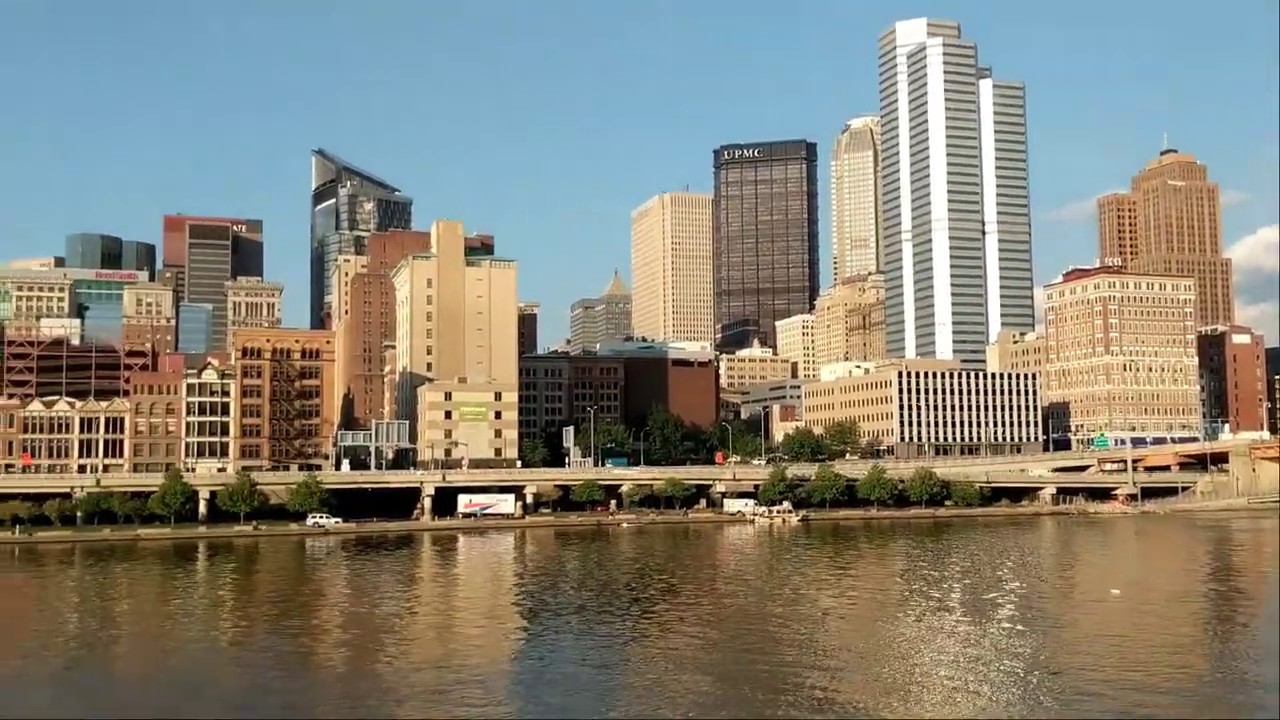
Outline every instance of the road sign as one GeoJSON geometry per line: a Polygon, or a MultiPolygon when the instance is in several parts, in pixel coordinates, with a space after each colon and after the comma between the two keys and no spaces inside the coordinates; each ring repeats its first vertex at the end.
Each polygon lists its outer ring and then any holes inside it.
{"type": "Polygon", "coordinates": [[[1096,449],[1105,449],[1109,448],[1110,444],[1109,440],[1106,435],[1101,433],[1093,438],[1093,447],[1096,449]]]}

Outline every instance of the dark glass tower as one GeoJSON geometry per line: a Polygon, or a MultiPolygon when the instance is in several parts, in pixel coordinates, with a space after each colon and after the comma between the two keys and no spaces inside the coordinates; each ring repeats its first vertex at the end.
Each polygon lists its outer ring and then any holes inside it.
{"type": "Polygon", "coordinates": [[[714,301],[719,350],[730,351],[750,346],[755,339],[768,347],[776,347],[775,321],[811,311],[819,291],[819,267],[817,151],[816,142],[793,140],[726,145],[714,150],[714,199],[713,203],[714,301]]]}
{"type": "Polygon", "coordinates": [[[156,246],[150,243],[124,240],[119,237],[100,233],[77,233],[66,236],[65,244],[66,267],[76,268],[146,272],[148,281],[153,278],[157,269],[156,258],[156,246]]]}
{"type": "Polygon", "coordinates": [[[310,283],[310,321],[312,330],[330,327],[330,313],[333,301],[332,274],[340,255],[367,255],[367,237],[372,233],[412,229],[412,199],[402,194],[398,188],[322,149],[315,149],[312,158],[311,274],[310,283]]]}

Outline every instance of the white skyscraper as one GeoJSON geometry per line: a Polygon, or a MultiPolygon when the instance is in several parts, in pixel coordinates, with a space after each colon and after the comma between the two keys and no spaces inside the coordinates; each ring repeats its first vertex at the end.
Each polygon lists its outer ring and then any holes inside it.
{"type": "Polygon", "coordinates": [[[890,357],[957,359],[972,367],[985,365],[985,347],[1003,328],[1029,332],[1034,328],[1024,86],[992,79],[990,69],[977,65],[977,45],[962,38],[958,23],[921,18],[899,22],[881,36],[879,44],[882,144],[883,270],[886,277],[886,348],[890,357]]]}
{"type": "Polygon", "coordinates": [[[879,118],[874,116],[856,118],[847,122],[835,141],[831,158],[832,228],[834,283],[851,276],[872,274],[879,271],[881,260],[880,228],[881,222],[879,189],[881,140],[879,118]]]}
{"type": "Polygon", "coordinates": [[[631,328],[635,335],[659,341],[682,341],[713,342],[716,337],[713,290],[714,285],[712,247],[712,195],[685,191],[663,193],[652,198],[632,212],[631,242],[632,306],[631,328]]]}

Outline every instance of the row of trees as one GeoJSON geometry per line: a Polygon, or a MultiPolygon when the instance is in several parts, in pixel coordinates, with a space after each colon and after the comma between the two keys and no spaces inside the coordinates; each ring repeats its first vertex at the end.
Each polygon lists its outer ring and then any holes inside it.
{"type": "MultiPolygon", "coordinates": [[[[626,488],[622,494],[623,501],[630,506],[642,506],[656,499],[661,508],[665,508],[669,500],[674,508],[681,509],[686,499],[695,493],[695,488],[679,479],[670,478],[657,485],[633,485],[626,488]]],[[[588,506],[602,505],[608,500],[608,494],[604,485],[595,480],[585,480],[572,488],[568,498],[575,503],[588,506]]],[[[554,510],[557,503],[563,499],[563,489],[554,486],[539,492],[540,498],[554,510]]]]}
{"type": "MultiPolygon", "coordinates": [[[[67,518],[79,516],[97,525],[103,515],[110,514],[120,523],[132,520],[136,525],[149,515],[167,519],[171,526],[180,518],[189,517],[196,508],[198,496],[196,489],[186,481],[179,468],[169,467],[158,489],[145,499],[129,493],[88,493],[73,499],[55,498],[38,505],[27,505],[20,514],[26,519],[38,515],[46,516],[54,526],[60,526],[67,518]]],[[[249,472],[238,470],[233,480],[218,491],[214,499],[219,509],[239,516],[242,525],[247,515],[263,510],[270,503],[267,496],[249,472]]],[[[326,510],[331,504],[331,497],[314,473],[307,473],[290,491],[285,504],[290,512],[304,514],[326,510]]]]}
{"type": "Polygon", "coordinates": [[[929,468],[918,468],[905,478],[892,477],[881,465],[871,466],[861,478],[849,478],[837,472],[829,465],[820,465],[811,477],[804,480],[789,476],[785,466],[774,466],[768,479],[758,488],[757,499],[762,504],[773,505],[786,501],[829,507],[851,501],[860,501],[874,506],[893,506],[905,500],[923,507],[948,501],[959,506],[977,506],[986,502],[989,496],[987,489],[970,483],[946,481],[929,468]]]}
{"type": "MultiPolygon", "coordinates": [[[[594,451],[601,458],[625,456],[638,463],[642,458],[645,465],[662,466],[712,463],[717,452],[744,458],[760,457],[767,451],[760,434],[760,419],[737,420],[705,430],[690,426],[664,408],[655,406],[649,414],[643,427],[630,428],[614,422],[597,422],[594,431],[594,451]]],[[[790,460],[800,462],[818,462],[868,454],[871,443],[863,440],[857,421],[846,420],[831,424],[821,435],[806,427],[795,429],[784,438],[776,449],[790,460]]],[[[522,443],[520,455],[524,467],[560,467],[565,463],[558,430],[543,437],[530,439],[522,443]]],[[[591,426],[587,424],[575,429],[576,444],[583,456],[590,456],[592,449],[591,426]]]]}

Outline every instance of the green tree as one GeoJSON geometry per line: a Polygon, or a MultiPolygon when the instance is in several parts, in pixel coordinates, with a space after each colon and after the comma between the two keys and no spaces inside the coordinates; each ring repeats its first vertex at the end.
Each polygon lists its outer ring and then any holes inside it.
{"type": "Polygon", "coordinates": [[[949,484],[950,498],[955,505],[963,507],[974,507],[982,505],[988,500],[989,492],[988,488],[965,482],[954,482],[949,484]]]}
{"type": "Polygon", "coordinates": [[[822,436],[826,441],[829,451],[833,457],[844,458],[852,455],[857,456],[861,454],[861,448],[860,431],[858,423],[853,418],[834,422],[823,430],[822,436]]]}
{"type": "Polygon", "coordinates": [[[640,506],[643,505],[644,500],[654,495],[652,486],[645,484],[634,484],[627,487],[623,492],[623,498],[629,508],[632,505],[640,506]]]}
{"type": "Polygon", "coordinates": [[[538,494],[548,505],[554,513],[556,503],[563,498],[563,490],[558,486],[553,485],[538,489],[538,494]]]}
{"type": "Polygon", "coordinates": [[[314,472],[308,472],[303,475],[302,479],[291,488],[286,503],[286,507],[290,512],[305,515],[326,510],[331,504],[331,497],[314,472]]]}
{"type": "Polygon", "coordinates": [[[760,485],[757,491],[757,499],[760,504],[767,506],[777,505],[785,501],[793,501],[797,495],[797,489],[795,481],[789,476],[786,467],[779,464],[772,467],[766,481],[760,485]]]}
{"type": "Polygon", "coordinates": [[[859,498],[872,503],[873,507],[882,504],[891,505],[898,497],[900,490],[898,481],[889,475],[883,466],[877,463],[872,465],[863,476],[856,483],[856,491],[859,498]]]}
{"type": "Polygon", "coordinates": [[[683,462],[685,453],[685,441],[686,427],[679,418],[660,406],[654,405],[647,418],[645,435],[646,439],[646,463],[650,465],[668,466],[683,462]]]}
{"type": "Polygon", "coordinates": [[[603,485],[595,480],[589,479],[580,483],[574,487],[571,493],[571,498],[574,502],[590,506],[599,504],[604,502],[607,494],[603,485]]]}
{"type": "Polygon", "coordinates": [[[168,518],[171,526],[175,524],[177,516],[189,513],[195,504],[196,491],[190,484],[185,481],[181,472],[178,468],[171,466],[165,473],[164,479],[156,492],[151,495],[147,502],[147,509],[154,514],[168,518]]]}
{"type": "Polygon", "coordinates": [[[226,485],[217,494],[216,501],[219,508],[226,512],[237,513],[240,519],[239,523],[243,525],[246,514],[258,511],[268,504],[268,498],[248,471],[241,470],[236,472],[234,481],[226,485]]]}
{"type": "Polygon", "coordinates": [[[98,525],[99,517],[103,512],[110,511],[110,497],[108,494],[99,492],[91,492],[80,496],[76,502],[77,509],[82,516],[92,521],[92,525],[98,525]]]}
{"type": "Polygon", "coordinates": [[[814,475],[805,485],[804,492],[809,501],[816,504],[820,503],[829,509],[832,503],[845,499],[847,478],[837,472],[829,465],[823,464],[816,469],[814,475]]]}
{"type": "Polygon", "coordinates": [[[660,500],[664,509],[666,499],[670,498],[673,502],[675,509],[682,508],[683,500],[694,492],[694,488],[683,481],[676,478],[667,478],[659,485],[653,488],[653,492],[660,500]]]}
{"type": "MultiPolygon", "coordinates": [[[[608,451],[613,450],[615,455],[618,450],[629,451],[630,445],[630,438],[629,431],[621,424],[597,419],[595,425],[595,456],[601,459],[613,456],[608,451]]],[[[583,456],[592,458],[592,440],[590,423],[583,423],[575,432],[576,442],[583,456]]]]}
{"type": "Polygon", "coordinates": [[[922,508],[931,502],[939,501],[947,496],[947,488],[945,483],[933,470],[923,467],[919,467],[907,478],[904,484],[904,491],[908,499],[919,504],[922,508]]]}
{"type": "Polygon", "coordinates": [[[141,520],[143,515],[146,511],[146,503],[128,493],[120,492],[112,492],[107,499],[107,506],[116,517],[118,523],[122,523],[131,518],[137,525],[141,520]]]}
{"type": "Polygon", "coordinates": [[[46,501],[41,507],[41,511],[51,522],[55,527],[61,527],[63,518],[75,513],[75,504],[70,500],[66,498],[56,498],[46,501]]]}
{"type": "Polygon", "coordinates": [[[540,436],[535,436],[526,440],[521,444],[520,451],[520,457],[523,467],[538,468],[547,466],[549,457],[549,453],[540,436]]]}
{"type": "Polygon", "coordinates": [[[808,427],[799,427],[787,434],[780,443],[780,450],[789,460],[803,462],[819,462],[827,460],[830,455],[830,451],[824,438],[808,427]]]}

